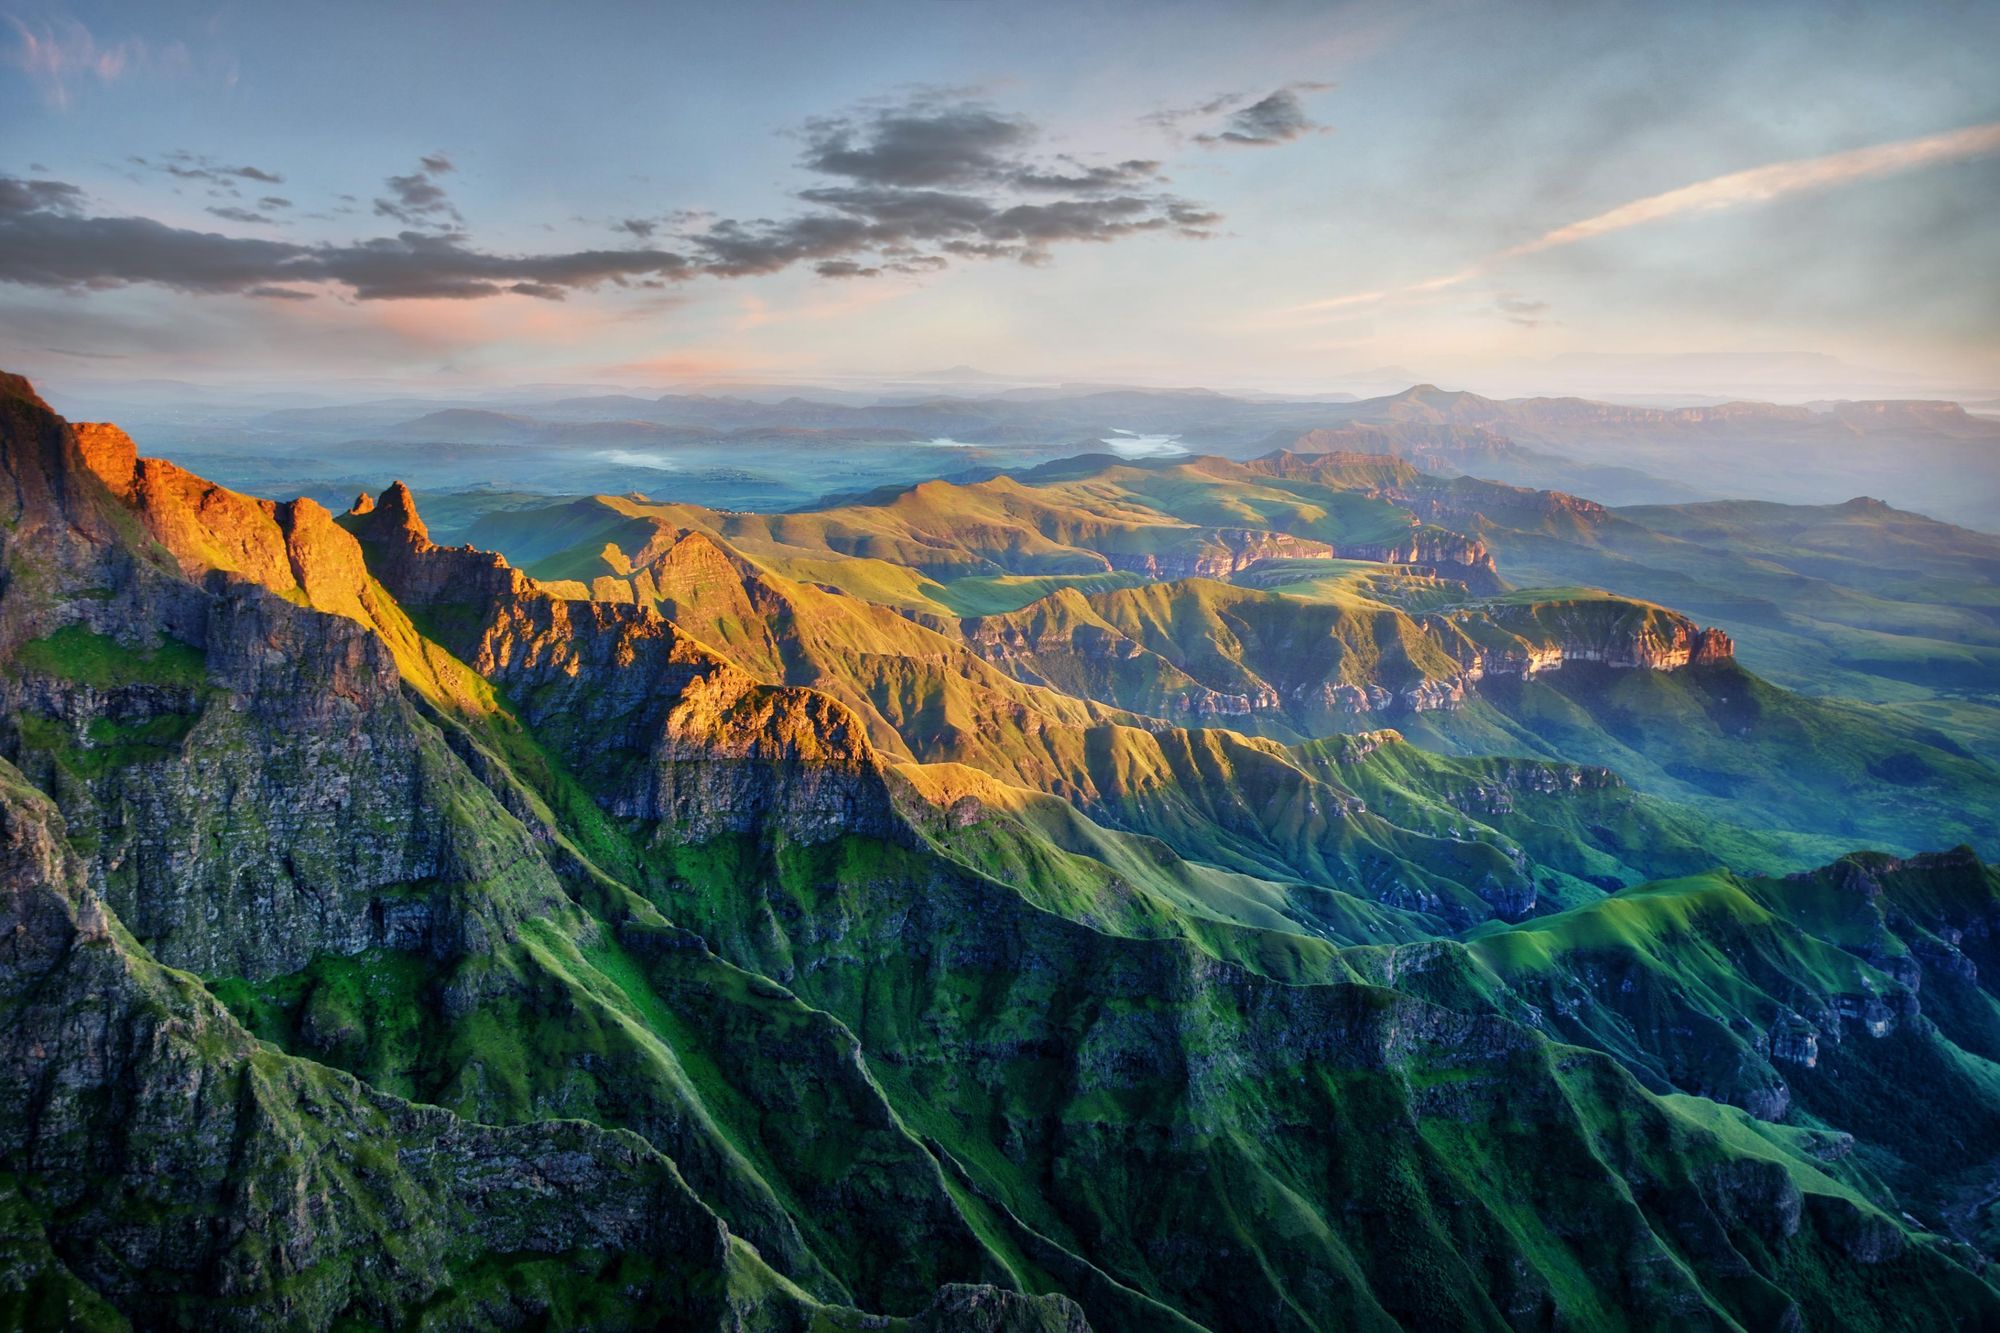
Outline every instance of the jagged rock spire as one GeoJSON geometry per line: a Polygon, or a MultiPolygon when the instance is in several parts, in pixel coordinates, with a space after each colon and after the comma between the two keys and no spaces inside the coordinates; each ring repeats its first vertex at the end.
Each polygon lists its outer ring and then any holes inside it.
{"type": "Polygon", "coordinates": [[[380,495],[375,508],[375,522],[377,526],[398,528],[411,536],[428,540],[428,530],[418,513],[414,497],[403,481],[397,479],[380,495]]]}

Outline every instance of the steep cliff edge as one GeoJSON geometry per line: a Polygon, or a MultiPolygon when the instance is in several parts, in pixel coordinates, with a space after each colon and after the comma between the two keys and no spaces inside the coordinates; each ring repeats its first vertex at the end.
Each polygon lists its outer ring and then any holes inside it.
{"type": "MultiPolygon", "coordinates": [[[[975,1285],[995,1274],[919,1146],[889,1119],[835,1026],[780,1012],[590,863],[499,753],[524,741],[484,681],[423,635],[362,565],[360,546],[312,506],[266,506],[133,456],[121,434],[71,431],[30,396],[9,395],[0,450],[16,509],[1,537],[0,628],[14,644],[0,671],[0,741],[65,813],[8,768],[9,821],[42,877],[8,871],[6,1014],[10,1130],[0,1149],[8,1240],[28,1245],[32,1272],[3,1302],[106,1301],[153,1324],[393,1322],[424,1305],[442,1326],[668,1322],[759,1327],[862,1318],[819,1302],[882,1301],[925,1328],[1079,1326],[1073,1305],[975,1285]],[[778,1199],[821,1198],[804,1156],[764,1145],[787,1122],[739,1116],[810,1077],[828,1092],[812,1132],[874,1162],[895,1207],[865,1192],[822,1201],[850,1230],[831,1233],[778,1199]],[[677,1064],[720,1059],[690,1035],[610,1039],[633,1021],[623,986],[684,990],[714,1030],[771,1053],[712,1106],[677,1064]],[[185,974],[161,969],[154,955],[202,973],[267,1035],[322,1062],[285,1061],[260,1046],[185,974]],[[419,1109],[322,1067],[349,1066],[453,1110],[419,1109]],[[446,690],[416,689],[398,668],[405,654],[446,690]],[[527,1070],[509,1048],[533,1029],[543,1042],[527,1070]],[[917,1260],[897,1231],[922,1232],[931,1248],[917,1260]],[[905,1257],[894,1270],[865,1258],[869,1246],[905,1257]],[[616,1280],[600,1286],[609,1252],[624,1254],[616,1280]],[[634,981],[625,947],[653,955],[634,981]],[[761,1029],[774,1022],[789,1032],[781,1053],[761,1029]],[[51,876],[75,910],[50,907],[51,876]],[[580,1114],[646,1138],[573,1123],[580,1114]],[[428,1033],[414,1067],[405,1042],[428,1033]],[[29,955],[58,961],[24,973],[29,955]]],[[[728,801],[704,791],[698,813],[725,817],[728,801]]],[[[487,561],[488,588],[516,583],[487,561]]],[[[838,730],[808,716],[794,734],[838,730]]]]}
{"type": "Polygon", "coordinates": [[[374,567],[402,603],[434,625],[453,652],[515,701],[522,718],[567,758],[614,815],[647,820],[665,835],[700,842],[723,833],[774,831],[805,841],[821,841],[847,831],[894,836],[898,827],[880,760],[853,712],[822,693],[764,684],[680,630],[648,605],[559,599],[491,553],[432,544],[407,489],[399,484],[385,491],[371,511],[347,519],[374,567]]]}
{"type": "Polygon", "coordinates": [[[1207,581],[1191,580],[1092,594],[1064,590],[1013,613],[963,619],[948,626],[984,657],[1024,680],[1167,720],[1214,719],[1241,726],[1272,725],[1309,736],[1343,729],[1345,717],[1461,707],[1483,678],[1498,675],[1532,676],[1574,664],[1668,671],[1730,662],[1734,651],[1727,635],[1656,606],[1594,592],[1534,591],[1487,600],[1463,600],[1451,610],[1413,613],[1356,597],[1311,600],[1207,581]]]}

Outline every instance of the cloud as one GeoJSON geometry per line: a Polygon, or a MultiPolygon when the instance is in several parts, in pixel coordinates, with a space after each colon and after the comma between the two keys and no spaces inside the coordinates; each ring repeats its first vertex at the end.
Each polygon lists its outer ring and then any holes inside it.
{"type": "Polygon", "coordinates": [[[174,150],[155,160],[136,155],[130,156],[127,160],[145,169],[163,173],[178,179],[204,182],[225,188],[230,193],[236,193],[236,184],[242,180],[268,185],[283,184],[284,178],[280,174],[250,165],[227,165],[209,157],[182,150],[174,150]]]}
{"type": "Polygon", "coordinates": [[[1189,120],[1213,117],[1246,100],[1245,95],[1238,93],[1224,93],[1190,106],[1162,109],[1143,116],[1142,121],[1170,131],[1177,131],[1180,125],[1189,120]]]}
{"type": "MultiPolygon", "coordinates": [[[[786,217],[739,219],[685,210],[616,222],[633,247],[500,255],[476,246],[438,178],[454,169],[444,154],[426,155],[411,174],[390,176],[373,212],[403,224],[392,236],[311,245],[264,237],[234,237],[172,226],[144,217],[89,216],[83,192],[65,182],[0,177],[0,283],[86,291],[144,282],[187,292],[299,299],[331,286],[362,300],[467,299],[513,294],[552,300],[607,284],[652,289],[700,278],[737,279],[806,266],[825,278],[864,278],[931,273],[956,261],[981,259],[1046,264],[1058,246],[1156,234],[1205,238],[1222,217],[1204,204],[1147,188],[1160,180],[1157,162],[1138,158],[1098,165],[1068,156],[1040,163],[1023,152],[1037,136],[1030,122],[972,103],[951,104],[932,92],[904,105],[875,108],[808,124],[806,165],[830,181],[795,192],[803,210],[786,217]]],[[[276,179],[275,174],[178,154],[159,168],[177,176],[194,174],[234,196],[231,179],[276,179]]],[[[268,212],[223,202],[208,212],[243,224],[283,225],[268,212]]],[[[271,195],[265,209],[290,206],[271,195]]]]}
{"type": "MultiPolygon", "coordinates": [[[[551,255],[497,256],[466,246],[459,238],[415,231],[341,245],[311,245],[261,238],[232,237],[170,226],[148,218],[86,216],[79,191],[60,182],[0,179],[0,281],[30,286],[84,290],[148,283],[199,294],[250,293],[273,296],[273,290],[332,284],[346,287],[359,299],[474,298],[510,292],[547,297],[608,282],[686,277],[700,270],[685,256],[661,251],[584,251],[551,255]]],[[[287,289],[286,296],[311,294],[287,289]]]]}
{"type": "Polygon", "coordinates": [[[1292,313],[1335,309],[1450,288],[1482,275],[1509,260],[1568,246],[1632,228],[1683,216],[1707,214],[1770,201],[1798,193],[1822,190],[1940,163],[1966,160],[2000,153],[2000,121],[1811,158],[1789,160],[1727,174],[1632,201],[1584,219],[1554,228],[1528,241],[1503,249],[1458,271],[1399,287],[1352,293],[1295,306],[1292,313]]]}
{"type": "Polygon", "coordinates": [[[392,175],[385,180],[390,197],[378,197],[372,202],[375,215],[391,218],[413,227],[434,227],[444,220],[462,227],[463,219],[436,178],[456,169],[443,153],[420,157],[418,170],[406,175],[392,175]]]}
{"type": "Polygon", "coordinates": [[[1974,127],[1811,158],[1782,162],[1728,174],[1635,201],[1550,231],[1537,238],[1502,252],[1503,257],[1526,255],[1680,215],[1707,213],[1775,199],[1790,194],[1847,184],[1931,164],[1987,155],[2000,150],[2000,121],[1974,127]]]}
{"type": "Polygon", "coordinates": [[[1030,170],[1017,171],[1010,179],[1012,184],[1024,190],[1092,193],[1114,189],[1129,188],[1161,179],[1162,162],[1148,159],[1133,159],[1108,166],[1085,166],[1065,156],[1066,167],[1040,171],[1030,170]]]}
{"type": "Polygon", "coordinates": [[[46,106],[66,111],[71,104],[73,88],[80,83],[94,81],[103,85],[117,81],[131,68],[147,62],[150,54],[144,45],[132,39],[109,47],[100,45],[86,26],[72,19],[44,21],[34,26],[10,15],[6,18],[16,37],[17,45],[5,55],[7,63],[23,71],[38,89],[46,106]]]}
{"type": "Polygon", "coordinates": [[[1315,133],[1328,133],[1331,129],[1309,116],[1300,95],[1329,90],[1333,85],[1315,82],[1293,82],[1260,97],[1244,93],[1226,93],[1189,106],[1155,111],[1142,119],[1177,135],[1188,122],[1203,122],[1211,127],[1192,134],[1194,142],[1207,146],[1275,147],[1315,133]]]}
{"type": "Polygon", "coordinates": [[[1550,307],[1548,302],[1523,297],[1517,293],[1504,291],[1496,294],[1494,300],[1495,309],[1510,322],[1529,328],[1539,327],[1547,322],[1545,316],[1550,307]]]}
{"type": "Polygon", "coordinates": [[[942,105],[926,95],[903,107],[877,110],[866,114],[817,119],[806,125],[808,147],[801,164],[814,171],[873,185],[900,187],[932,187],[997,181],[1017,169],[1017,154],[1035,138],[1034,126],[1024,118],[1004,115],[977,104],[942,105]]]}
{"type": "Polygon", "coordinates": [[[1230,114],[1219,132],[1196,134],[1195,141],[1208,145],[1228,145],[1272,148],[1326,128],[1308,115],[1296,92],[1288,87],[1274,92],[1230,114]]]}
{"type": "Polygon", "coordinates": [[[280,225],[277,219],[251,209],[233,206],[211,206],[205,211],[217,217],[242,223],[262,225],[280,225]]]}
{"type": "Polygon", "coordinates": [[[74,214],[82,209],[86,197],[83,191],[71,184],[50,180],[24,180],[0,175],[0,218],[12,214],[39,212],[74,214]]]}
{"type": "Polygon", "coordinates": [[[999,112],[979,102],[952,102],[945,92],[922,91],[906,103],[807,121],[804,131],[808,146],[800,165],[817,173],[844,178],[862,185],[902,189],[955,188],[995,188],[1042,192],[1092,193],[1131,188],[1158,180],[1162,163],[1147,159],[1130,159],[1110,165],[1090,165],[1069,154],[1056,155],[1053,164],[1037,163],[1028,154],[1041,132],[1028,118],[999,112]]]}

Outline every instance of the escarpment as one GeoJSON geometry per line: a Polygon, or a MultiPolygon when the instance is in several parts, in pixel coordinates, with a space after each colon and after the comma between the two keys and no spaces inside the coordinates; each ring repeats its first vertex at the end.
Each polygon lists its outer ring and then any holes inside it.
{"type": "MultiPolygon", "coordinates": [[[[1790,704],[1726,660],[1727,644],[1658,607],[1575,588],[1546,596],[1342,566],[1333,536],[1392,544],[1422,530],[1379,495],[1272,487],[1215,463],[1094,475],[1056,504],[1013,482],[983,489],[977,537],[1020,552],[1032,575],[940,548],[957,588],[875,556],[829,556],[821,515],[729,516],[745,544],[693,507],[575,504],[546,564],[434,543],[407,487],[361,497],[348,513],[235,494],[138,452],[115,427],[68,428],[15,380],[0,384],[0,1251],[0,1320],[206,1327],[488,1326],[978,1330],[1566,1326],[1756,1327],[1995,1323],[1980,1225],[1954,1209],[2000,1158],[2000,1102],[1976,1072],[1994,1051],[2000,879],[1973,854],[1853,856],[1796,877],[1715,872],[1717,857],[1793,870],[1810,864],[1785,837],[1662,800],[1594,762],[1425,749],[1410,739],[1445,714],[1535,739],[1482,694],[1580,688],[1530,701],[1574,718],[1600,689],[1616,724],[1754,728],[1790,704]],[[1107,574],[1078,541],[1168,552],[1220,532],[1213,570],[1294,590],[1107,574]],[[1399,709],[1400,735],[1347,706],[1399,709]]],[[[1920,796],[1948,791],[1949,755],[1858,731],[1868,756],[1920,796]]],[[[965,486],[904,500],[902,539],[947,541],[965,486]]],[[[1370,485],[1405,484],[1379,461],[1342,463],[1370,485]]],[[[851,505],[839,542],[879,547],[851,505]]]]}
{"type": "Polygon", "coordinates": [[[63,817],[10,766],[0,761],[0,918],[10,923],[0,982],[0,1147],[8,1236],[44,1301],[104,1320],[122,1312],[159,1325],[329,1327],[342,1318],[387,1321],[420,1304],[450,1323],[527,1318],[535,1301],[481,1275],[490,1255],[516,1255],[585,1277],[605,1247],[630,1251],[635,1294],[668,1318],[704,1321],[721,1316],[720,1282],[760,1269],[684,1184],[672,1164],[634,1137],[573,1121],[498,1129],[384,1095],[323,1066],[278,1055],[258,1045],[201,987],[132,950],[69,847],[63,817]],[[48,1220],[24,1230],[34,1211],[48,1220]]]}
{"type": "Polygon", "coordinates": [[[1013,613],[963,619],[948,626],[980,655],[1020,679],[1174,721],[1268,719],[1307,734],[1340,728],[1339,720],[1369,714],[1396,715],[1462,707],[1488,676],[1533,677],[1567,667],[1677,671],[1733,661],[1729,636],[1657,607],[1614,598],[1472,600],[1445,611],[1410,613],[1387,605],[1318,603],[1207,581],[1185,581],[1093,594],[1064,590],[1013,613]]]}
{"type": "Polygon", "coordinates": [[[1163,552],[1130,552],[1111,550],[1103,553],[1109,568],[1140,573],[1152,579],[1174,579],[1197,578],[1224,579],[1259,562],[1277,559],[1333,559],[1338,552],[1332,544],[1279,533],[1236,529],[1220,529],[1204,534],[1199,541],[1163,552]]]}
{"type": "Polygon", "coordinates": [[[407,489],[398,484],[351,522],[385,583],[402,602],[427,614],[456,655],[513,699],[523,719],[552,742],[598,792],[611,814],[655,822],[663,835],[700,842],[724,832],[751,834],[770,829],[810,843],[850,832],[889,837],[899,833],[880,761],[859,720],[836,700],[814,692],[762,683],[694,639],[649,606],[558,598],[494,554],[432,544],[407,489]]]}
{"type": "Polygon", "coordinates": [[[210,974],[266,975],[294,969],[320,950],[351,953],[377,945],[446,950],[479,925],[477,904],[446,905],[421,886],[511,877],[531,896],[557,891],[522,830],[462,773],[403,695],[403,677],[389,643],[369,627],[390,607],[366,583],[357,546],[308,500],[281,507],[219,491],[170,466],[90,449],[49,414],[23,433],[13,421],[3,444],[27,511],[5,539],[4,558],[16,576],[0,620],[33,623],[0,679],[0,747],[91,836],[89,861],[95,887],[162,961],[210,974]],[[444,815],[453,803],[484,800],[492,818],[470,825],[444,815]],[[39,589],[20,583],[23,569],[38,570],[39,589]],[[38,452],[22,436],[52,443],[38,452]]]}

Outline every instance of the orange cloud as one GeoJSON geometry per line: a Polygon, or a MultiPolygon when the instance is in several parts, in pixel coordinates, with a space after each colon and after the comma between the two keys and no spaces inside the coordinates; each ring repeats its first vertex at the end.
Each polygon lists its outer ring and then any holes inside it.
{"type": "Polygon", "coordinates": [[[622,376],[637,376],[652,379],[679,380],[729,379],[769,370],[768,364],[760,359],[713,352],[686,352],[682,353],[666,353],[604,368],[604,373],[622,376]]]}

